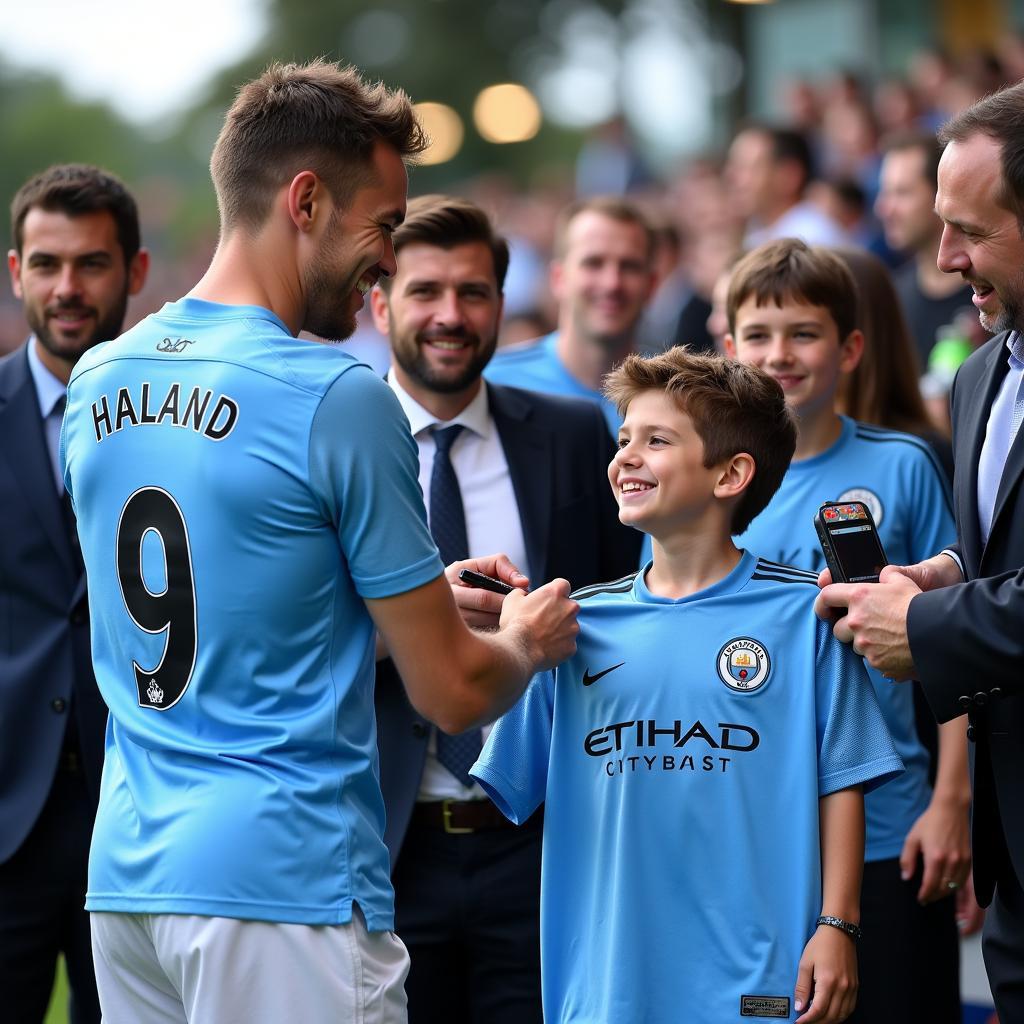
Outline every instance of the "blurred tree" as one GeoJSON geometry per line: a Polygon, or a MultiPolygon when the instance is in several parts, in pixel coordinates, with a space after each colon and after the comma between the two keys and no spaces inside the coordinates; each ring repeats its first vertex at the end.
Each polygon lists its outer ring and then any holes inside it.
{"type": "Polygon", "coordinates": [[[500,145],[486,143],[473,128],[472,105],[480,90],[497,82],[516,81],[535,87],[528,79],[528,66],[539,58],[557,59],[561,46],[556,34],[563,17],[572,10],[599,7],[617,18],[628,4],[623,0],[484,0],[383,0],[372,6],[352,0],[267,0],[267,29],[262,43],[247,58],[219,74],[211,84],[207,100],[190,114],[186,132],[209,122],[209,113],[226,109],[239,85],[258,74],[271,60],[304,61],[320,56],[357,65],[368,75],[406,89],[415,101],[438,101],[454,107],[466,125],[465,141],[458,155],[446,164],[416,169],[413,184],[415,191],[431,190],[482,172],[500,171],[523,181],[555,164],[570,164],[579,146],[580,135],[545,122],[537,136],[528,142],[500,145]]]}

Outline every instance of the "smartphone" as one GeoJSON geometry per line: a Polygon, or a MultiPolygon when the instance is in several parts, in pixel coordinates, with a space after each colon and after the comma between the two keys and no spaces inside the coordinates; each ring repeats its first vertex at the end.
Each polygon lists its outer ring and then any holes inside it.
{"type": "Polygon", "coordinates": [[[467,569],[462,569],[459,574],[459,579],[470,586],[503,595],[510,593],[515,588],[501,580],[467,569]]]}
{"type": "Polygon", "coordinates": [[[878,582],[881,569],[888,563],[870,511],[864,502],[852,501],[843,503],[825,502],[820,507],[814,521],[819,541],[834,582],[878,582]]]}

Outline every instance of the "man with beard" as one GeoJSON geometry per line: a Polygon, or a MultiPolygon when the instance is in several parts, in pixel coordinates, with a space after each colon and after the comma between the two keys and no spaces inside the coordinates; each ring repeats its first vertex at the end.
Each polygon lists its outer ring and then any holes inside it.
{"type": "Polygon", "coordinates": [[[621,417],[600,391],[603,377],[635,349],[638,324],[654,287],[654,232],[640,208],[619,197],[599,197],[577,201],[562,211],[556,229],[554,258],[550,275],[551,287],[559,307],[557,331],[532,343],[500,350],[484,374],[489,381],[543,392],[590,399],[600,404],[612,435],[616,437],[621,417]]]}
{"type": "Polygon", "coordinates": [[[972,830],[975,890],[979,903],[992,906],[986,918],[983,948],[999,1019],[1005,1022],[1024,1020],[1024,816],[1019,812],[1024,795],[1024,438],[1020,428],[1024,412],[1024,84],[1017,84],[978,102],[948,123],[938,135],[946,147],[940,162],[935,210],[944,224],[937,264],[947,273],[958,273],[971,286],[982,326],[996,336],[967,359],[958,372],[951,395],[955,463],[954,494],[958,544],[918,565],[884,568],[879,586],[830,585],[818,597],[819,614],[849,609],[834,627],[836,634],[894,680],[917,678],[939,722],[968,714],[974,798],[972,830]]]}
{"type": "MultiPolygon", "coordinates": [[[[462,622],[428,529],[416,475],[416,449],[396,398],[374,372],[337,348],[296,338],[301,329],[330,338],[346,337],[371,285],[396,270],[391,236],[406,214],[406,158],[426,144],[406,94],[366,84],[355,70],[316,60],[308,65],[274,65],[239,91],[216,143],[210,167],[221,213],[221,236],[210,267],[192,291],[79,363],[69,385],[63,442],[66,482],[76,506],[93,607],[93,657],[98,684],[110,710],[103,784],[90,859],[88,895],[98,987],[105,1020],[134,1022],[336,1020],[397,1024],[405,1020],[406,950],[395,936],[372,707],[375,630],[393,654],[415,707],[451,732],[477,726],[510,707],[539,665],[557,663],[575,648],[575,604],[563,579],[504,600],[498,632],[475,634],[462,622]]],[[[525,585],[507,558],[492,556],[469,564],[525,585]]]]}
{"type": "Polygon", "coordinates": [[[86,583],[59,465],[58,446],[68,378],[84,352],[120,333],[129,295],[138,292],[145,280],[149,255],[141,249],[136,202],[117,178],[92,166],[62,164],[37,175],[20,188],[10,206],[14,246],[7,255],[11,281],[32,332],[27,344],[0,360],[0,609],[0,875],[0,987],[11,1020],[42,1021],[50,997],[58,954],[63,953],[70,981],[72,1022],[99,1022],[85,898],[88,848],[99,790],[107,712],[98,692],[90,661],[86,583]]]}
{"type": "MultiPolygon", "coordinates": [[[[566,576],[576,586],[620,577],[636,566],[640,535],[620,525],[605,473],[614,449],[599,411],[593,404],[484,383],[480,375],[494,353],[502,310],[502,291],[509,249],[480,208],[463,199],[428,195],[412,201],[394,240],[399,272],[372,291],[372,307],[377,328],[389,336],[394,360],[388,381],[404,409],[419,449],[421,487],[429,499],[430,523],[446,560],[482,551],[504,550],[537,581],[566,576]],[[445,473],[453,473],[462,522],[457,540],[466,550],[447,552],[453,517],[440,490],[445,473]]],[[[387,812],[386,831],[396,898],[396,930],[411,952],[407,989],[411,1024],[469,1024],[474,1021],[515,1024],[542,1020],[539,959],[540,812],[522,829],[513,828],[468,774],[487,730],[475,730],[451,740],[418,715],[408,701],[392,661],[378,662],[376,697],[382,785],[387,812]]],[[[496,625],[494,616],[475,615],[475,625],[496,625]]]]}

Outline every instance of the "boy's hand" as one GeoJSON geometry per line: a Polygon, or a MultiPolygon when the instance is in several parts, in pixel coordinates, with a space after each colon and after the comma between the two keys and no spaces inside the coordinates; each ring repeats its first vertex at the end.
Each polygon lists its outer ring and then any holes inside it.
{"type": "Polygon", "coordinates": [[[796,986],[794,992],[794,1008],[798,1013],[806,1007],[806,1011],[797,1019],[796,1024],[811,1024],[816,1021],[825,1024],[835,1024],[846,1019],[854,1010],[858,985],[856,948],[853,939],[837,928],[822,924],[807,943],[800,961],[796,986]]]}
{"type": "Polygon", "coordinates": [[[498,629],[504,596],[463,583],[458,578],[459,572],[468,569],[502,580],[517,588],[527,590],[530,580],[516,568],[505,554],[498,554],[454,562],[445,569],[445,575],[463,619],[472,628],[498,629]]]}

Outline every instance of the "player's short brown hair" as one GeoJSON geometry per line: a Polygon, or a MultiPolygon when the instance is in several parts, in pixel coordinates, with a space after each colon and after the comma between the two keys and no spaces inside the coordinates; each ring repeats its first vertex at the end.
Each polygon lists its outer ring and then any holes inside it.
{"type": "Polygon", "coordinates": [[[752,296],[759,307],[772,303],[780,309],[789,301],[825,308],[836,324],[840,344],[858,327],[858,306],[856,285],[850,271],[839,257],[824,247],[811,247],[796,238],[787,238],[761,245],[741,258],[734,268],[730,280],[726,307],[730,331],[735,333],[737,311],[752,296]]]}
{"type": "Polygon", "coordinates": [[[652,390],[665,392],[690,419],[704,446],[704,467],[712,467],[739,453],[750,454],[756,466],[753,479],[734,508],[730,529],[733,534],[743,533],[753,518],[764,509],[780,485],[796,449],[796,426],[780,385],[763,370],[719,356],[692,353],[685,346],[677,346],[655,356],[629,355],[604,381],[604,393],[624,416],[631,401],[642,392],[652,390]]]}
{"type": "MultiPolygon", "coordinates": [[[[466,199],[438,194],[416,197],[409,202],[405,219],[392,236],[396,257],[406,245],[421,243],[447,250],[462,244],[478,242],[484,244],[491,252],[498,293],[502,292],[509,262],[509,247],[506,239],[495,232],[491,219],[481,207],[466,199]]],[[[385,291],[390,291],[391,279],[383,276],[379,283],[385,291]]]]}
{"type": "Polygon", "coordinates": [[[367,83],[356,69],[318,60],[307,64],[273,64],[258,78],[243,86],[231,106],[213,151],[210,168],[217,195],[223,231],[240,227],[255,231],[266,221],[274,195],[301,170],[311,170],[323,180],[337,205],[346,206],[357,189],[369,181],[373,147],[379,140],[407,158],[423,151],[429,143],[405,92],[367,83]]]}

